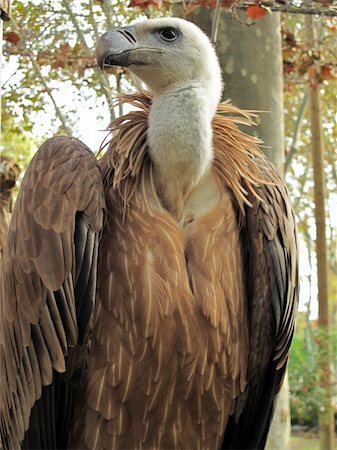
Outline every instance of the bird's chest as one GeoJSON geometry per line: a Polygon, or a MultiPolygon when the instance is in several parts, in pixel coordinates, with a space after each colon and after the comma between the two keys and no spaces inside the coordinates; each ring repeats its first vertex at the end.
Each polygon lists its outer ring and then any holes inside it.
{"type": "Polygon", "coordinates": [[[235,216],[229,197],[216,195],[206,191],[201,198],[196,194],[187,205],[183,221],[179,224],[166,212],[154,207],[149,210],[134,206],[123,221],[117,197],[113,194],[107,198],[109,214],[100,248],[98,294],[93,335],[92,360],[89,376],[89,405],[101,421],[100,448],[214,448],[219,445],[228,415],[233,407],[233,399],[244,387],[247,343],[242,328],[246,322],[242,273],[242,256],[235,216]]]}

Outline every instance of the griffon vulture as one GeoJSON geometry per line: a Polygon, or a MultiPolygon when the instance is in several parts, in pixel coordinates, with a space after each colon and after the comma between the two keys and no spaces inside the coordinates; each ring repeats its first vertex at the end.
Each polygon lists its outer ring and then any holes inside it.
{"type": "Polygon", "coordinates": [[[227,103],[219,103],[222,85],[218,59],[206,35],[193,24],[177,18],[153,19],[103,34],[96,47],[99,66],[125,65],[146,83],[150,91],[123,96],[122,100],[138,107],[111,124],[112,139],[106,153],[99,162],[82,142],[68,137],[55,137],[45,142],[32,160],[24,179],[11,221],[1,277],[0,383],[0,429],[3,448],[168,449],[262,448],[265,443],[276,396],[283,379],[293,332],[297,295],[297,256],[294,218],[284,183],[258,148],[258,140],[240,131],[238,125],[251,123],[251,115],[227,103]]]}

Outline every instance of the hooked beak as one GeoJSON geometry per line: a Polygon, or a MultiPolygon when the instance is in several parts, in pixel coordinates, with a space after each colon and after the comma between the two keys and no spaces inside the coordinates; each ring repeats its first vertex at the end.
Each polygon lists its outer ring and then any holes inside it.
{"type": "Polygon", "coordinates": [[[106,66],[117,66],[126,67],[133,63],[130,58],[132,51],[136,49],[136,44],[137,44],[135,28],[134,26],[128,26],[115,30],[109,31],[103,34],[99,39],[96,46],[96,58],[99,66],[102,70],[106,66]]]}

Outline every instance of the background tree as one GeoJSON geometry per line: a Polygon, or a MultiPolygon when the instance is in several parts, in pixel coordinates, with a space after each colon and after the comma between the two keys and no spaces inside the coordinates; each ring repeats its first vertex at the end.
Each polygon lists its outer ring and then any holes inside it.
{"type": "Polygon", "coordinates": [[[77,118],[80,109],[86,108],[88,115],[94,107],[98,115],[104,117],[106,123],[114,117],[115,111],[112,105],[111,91],[115,92],[122,86],[120,69],[111,70],[115,76],[110,78],[98,68],[94,54],[94,44],[98,36],[108,29],[120,26],[125,22],[129,22],[142,15],[141,11],[126,7],[126,2],[112,1],[93,1],[81,2],[70,0],[24,0],[13,5],[11,22],[6,26],[4,34],[5,46],[4,51],[12,67],[12,72],[9,80],[5,80],[4,94],[14,122],[25,123],[25,129],[36,133],[35,122],[45,123],[45,131],[50,131],[78,135],[77,118]],[[50,112],[48,116],[53,118],[52,123],[46,123],[46,116],[41,115],[42,111],[50,112]]]}
{"type": "MultiPolygon", "coordinates": [[[[336,262],[336,221],[325,207],[324,203],[328,204],[336,201],[336,185],[333,174],[336,166],[336,132],[335,119],[329,118],[335,116],[337,110],[327,100],[331,94],[336,96],[336,57],[330,50],[336,43],[336,24],[329,19],[319,18],[314,19],[306,17],[306,24],[300,23],[294,33],[284,30],[287,38],[284,50],[287,57],[285,68],[288,73],[288,83],[290,104],[297,98],[293,91],[302,90],[302,97],[300,101],[293,139],[287,159],[291,160],[295,151],[295,166],[291,167],[289,174],[296,192],[296,183],[299,189],[300,195],[294,198],[297,212],[300,218],[300,231],[307,249],[310,261],[317,259],[318,267],[319,328],[309,326],[306,339],[314,354],[309,358],[320,374],[315,391],[307,386],[309,399],[316,398],[313,404],[317,404],[320,415],[320,436],[322,449],[334,448],[334,419],[333,392],[336,392],[336,359],[332,358],[331,347],[332,343],[329,329],[331,314],[334,310],[336,302],[336,286],[334,282],[334,269],[336,262]],[[313,39],[313,30],[316,30],[316,40],[313,39]],[[323,161],[323,150],[326,146],[325,157],[323,161]],[[320,109],[321,100],[326,105],[320,109]],[[316,253],[312,250],[316,242],[316,253]],[[302,122],[302,131],[298,128],[302,122]],[[315,220],[313,204],[315,205],[315,220]],[[304,36],[306,30],[308,37],[304,36]],[[324,224],[330,222],[328,227],[324,224]],[[316,342],[312,342],[314,336],[316,342]],[[315,392],[314,396],[309,392],[315,392]],[[328,274],[330,279],[328,284],[328,274]]],[[[303,382],[303,375],[297,379],[303,382]]],[[[310,273],[315,275],[316,268],[310,273]]]]}

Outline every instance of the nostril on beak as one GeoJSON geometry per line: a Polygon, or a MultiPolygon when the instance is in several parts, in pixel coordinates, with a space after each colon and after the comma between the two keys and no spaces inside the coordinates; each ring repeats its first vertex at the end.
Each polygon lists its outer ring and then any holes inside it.
{"type": "Polygon", "coordinates": [[[131,44],[135,44],[136,43],[136,39],[134,35],[130,30],[130,29],[134,27],[126,27],[116,30],[118,32],[124,36],[131,44]]]}

